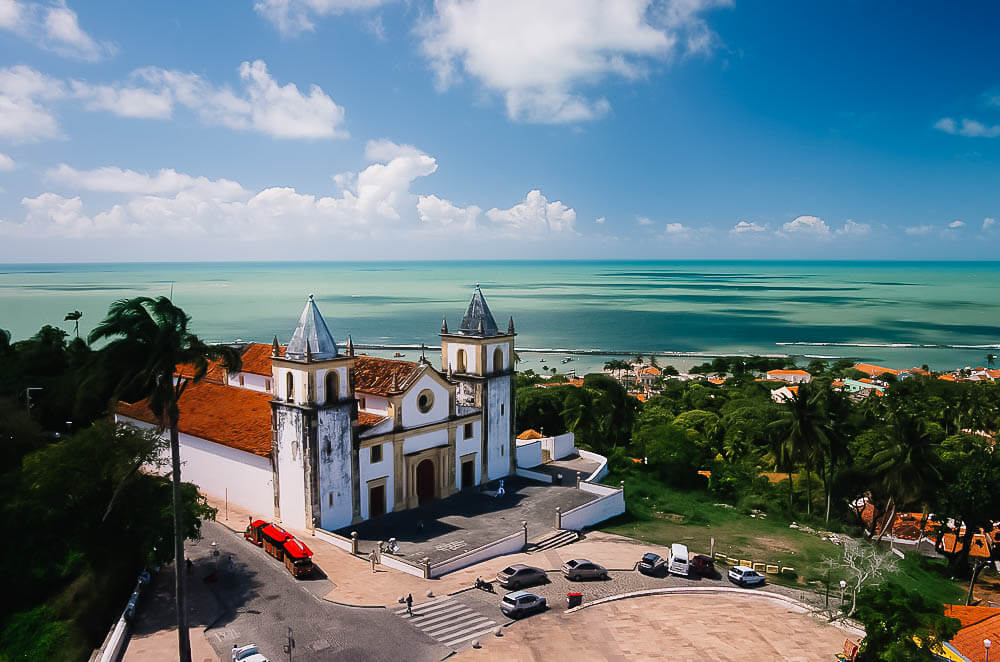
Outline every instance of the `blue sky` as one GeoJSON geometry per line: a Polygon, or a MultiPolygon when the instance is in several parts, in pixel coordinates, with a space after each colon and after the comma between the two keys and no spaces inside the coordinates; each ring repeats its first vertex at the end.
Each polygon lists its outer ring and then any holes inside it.
{"type": "Polygon", "coordinates": [[[214,3],[161,3],[0,0],[0,261],[469,258],[992,258],[999,238],[1000,78],[993,33],[1000,9],[984,4],[593,0],[255,0],[214,3]]]}

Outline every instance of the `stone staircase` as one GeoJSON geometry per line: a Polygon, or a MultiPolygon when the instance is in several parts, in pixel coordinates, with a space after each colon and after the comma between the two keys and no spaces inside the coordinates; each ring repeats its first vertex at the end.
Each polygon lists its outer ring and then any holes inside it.
{"type": "Polygon", "coordinates": [[[543,552],[574,543],[581,538],[579,532],[570,530],[557,530],[535,539],[529,542],[526,551],[529,554],[543,552]]]}

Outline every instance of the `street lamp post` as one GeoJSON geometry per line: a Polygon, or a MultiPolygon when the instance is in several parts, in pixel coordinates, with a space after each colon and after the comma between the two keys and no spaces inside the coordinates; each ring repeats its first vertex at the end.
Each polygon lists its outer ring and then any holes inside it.
{"type": "Polygon", "coordinates": [[[990,648],[992,643],[990,639],[984,639],[983,643],[985,650],[985,662],[989,662],[989,654],[990,648]]]}
{"type": "Polygon", "coordinates": [[[845,599],[845,592],[847,583],[844,579],[839,582],[841,590],[841,608],[843,608],[845,599]]]}

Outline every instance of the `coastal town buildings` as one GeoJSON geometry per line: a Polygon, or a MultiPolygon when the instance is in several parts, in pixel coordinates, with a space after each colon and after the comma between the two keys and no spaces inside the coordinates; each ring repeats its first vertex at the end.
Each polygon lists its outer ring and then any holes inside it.
{"type": "MultiPolygon", "coordinates": [[[[446,320],[441,324],[441,368],[434,368],[424,354],[417,362],[367,356],[356,353],[351,338],[340,348],[313,298],[309,298],[287,345],[254,343],[241,346],[242,369],[230,375],[220,364],[212,364],[203,382],[189,384],[180,401],[180,438],[184,477],[206,493],[274,517],[289,527],[332,530],[389,512],[405,510],[514,473],[515,466],[514,413],[514,326],[512,317],[505,332],[499,328],[478,284],[458,328],[450,332],[446,320]]],[[[119,404],[117,420],[145,427],[159,426],[146,401],[119,404]]],[[[178,379],[191,376],[193,367],[179,366],[178,379]]]]}

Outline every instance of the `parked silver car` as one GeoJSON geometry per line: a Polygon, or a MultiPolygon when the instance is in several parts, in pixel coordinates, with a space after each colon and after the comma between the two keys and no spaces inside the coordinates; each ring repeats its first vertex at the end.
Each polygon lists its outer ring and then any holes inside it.
{"type": "Polygon", "coordinates": [[[607,569],[600,565],[585,559],[573,559],[566,562],[562,565],[562,573],[567,579],[572,580],[607,578],[608,574],[607,569]]]}
{"type": "Polygon", "coordinates": [[[497,575],[497,581],[502,585],[511,589],[543,583],[546,579],[546,574],[544,570],[524,564],[513,564],[500,571],[497,575]]]}
{"type": "Polygon", "coordinates": [[[500,605],[501,611],[506,615],[512,618],[517,618],[538,611],[544,611],[547,607],[545,598],[525,591],[516,591],[505,595],[502,599],[500,605]]]}

